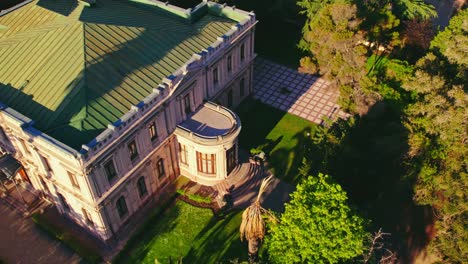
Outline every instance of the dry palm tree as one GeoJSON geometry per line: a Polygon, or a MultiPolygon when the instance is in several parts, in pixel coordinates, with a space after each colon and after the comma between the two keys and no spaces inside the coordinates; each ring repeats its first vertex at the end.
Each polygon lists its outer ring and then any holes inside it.
{"type": "Polygon", "coordinates": [[[265,222],[263,216],[266,215],[272,220],[277,221],[275,217],[269,212],[260,205],[260,200],[261,196],[264,192],[272,180],[274,176],[270,176],[263,180],[260,187],[257,197],[253,203],[247,208],[245,210],[242,215],[242,222],[240,226],[240,237],[242,242],[244,238],[248,241],[249,262],[253,262],[257,260],[258,251],[260,243],[263,239],[265,234],[265,222]]]}

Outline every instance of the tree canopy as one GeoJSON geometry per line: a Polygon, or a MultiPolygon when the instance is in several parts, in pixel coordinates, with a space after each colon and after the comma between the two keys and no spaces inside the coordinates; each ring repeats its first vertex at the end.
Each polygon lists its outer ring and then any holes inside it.
{"type": "Polygon", "coordinates": [[[453,18],[448,28],[439,34],[431,44],[431,51],[417,62],[415,71],[403,86],[414,94],[417,100],[406,108],[407,117],[406,125],[411,132],[409,136],[410,151],[409,155],[413,164],[413,173],[417,180],[415,188],[415,198],[417,202],[433,206],[438,215],[437,228],[437,235],[432,243],[432,247],[442,255],[446,261],[461,262],[467,259],[468,237],[466,230],[466,225],[468,218],[468,206],[466,194],[468,187],[467,171],[466,171],[468,151],[467,145],[468,141],[467,129],[468,125],[468,99],[465,86],[467,82],[466,57],[460,54],[468,49],[467,35],[468,31],[468,10],[464,10],[453,18]]]}
{"type": "Polygon", "coordinates": [[[291,195],[291,199],[281,217],[280,223],[271,226],[270,234],[266,239],[266,244],[271,261],[275,263],[334,263],[352,258],[363,253],[366,234],[364,230],[364,220],[353,212],[347,203],[347,197],[346,193],[339,184],[333,182],[328,175],[319,174],[314,177],[310,176],[305,179],[297,186],[297,190],[291,195]]]}

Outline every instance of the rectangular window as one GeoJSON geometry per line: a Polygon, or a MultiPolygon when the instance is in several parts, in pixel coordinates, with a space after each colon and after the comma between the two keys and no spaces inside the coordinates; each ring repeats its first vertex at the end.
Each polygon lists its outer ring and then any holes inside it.
{"type": "Polygon", "coordinates": [[[143,198],[147,193],[147,189],[144,177],[143,176],[139,178],[137,182],[137,186],[140,198],[143,198]]]}
{"type": "Polygon", "coordinates": [[[245,57],[245,46],[246,45],[242,44],[240,50],[240,56],[241,62],[244,61],[245,57]]]}
{"type": "Polygon", "coordinates": [[[80,188],[75,175],[68,171],[67,172],[67,173],[69,177],[71,183],[73,187],[78,188],[76,189],[80,189],[80,188]]]}
{"type": "Polygon", "coordinates": [[[21,144],[25,154],[31,154],[24,140],[23,139],[19,139],[19,140],[21,144]]]}
{"type": "Polygon", "coordinates": [[[161,178],[165,176],[164,162],[162,158],[160,159],[159,159],[157,163],[157,167],[158,177],[161,178]]]}
{"type": "Polygon", "coordinates": [[[184,108],[185,114],[191,113],[191,110],[190,97],[188,93],[187,95],[185,95],[183,100],[184,104],[184,108]]]}
{"type": "Polygon", "coordinates": [[[52,169],[48,160],[48,159],[41,155],[40,156],[43,161],[43,164],[47,172],[52,172],[52,169]]]}
{"type": "Polygon", "coordinates": [[[107,176],[107,178],[110,184],[116,177],[117,175],[113,161],[114,160],[109,160],[104,166],[105,171],[107,176]]]}
{"type": "Polygon", "coordinates": [[[213,84],[216,85],[217,85],[219,81],[218,70],[216,66],[213,70],[213,84]]]}
{"type": "Polygon", "coordinates": [[[180,162],[183,164],[188,165],[188,159],[187,161],[188,153],[186,146],[179,143],[179,150],[180,162]]]}
{"type": "Polygon", "coordinates": [[[228,91],[227,100],[228,100],[227,105],[228,107],[232,107],[233,103],[233,91],[232,89],[228,91]]]}
{"type": "Polygon", "coordinates": [[[116,207],[120,218],[121,218],[127,214],[128,212],[128,210],[125,199],[122,195],[117,201],[116,203],[116,207]]]}
{"type": "Polygon", "coordinates": [[[57,194],[57,195],[61,204],[65,211],[68,211],[66,212],[70,211],[70,207],[66,200],[63,196],[62,194],[58,193],[57,194]]]}
{"type": "Polygon", "coordinates": [[[232,71],[232,57],[230,54],[227,58],[227,71],[230,72],[232,71]]]}
{"type": "Polygon", "coordinates": [[[239,89],[240,91],[240,96],[243,97],[245,93],[245,80],[243,77],[240,81],[239,89]]]}
{"type": "Polygon", "coordinates": [[[197,151],[197,168],[199,172],[210,174],[215,174],[216,172],[216,155],[214,154],[207,154],[201,153],[197,151]]]}
{"type": "Polygon", "coordinates": [[[91,217],[87,210],[83,208],[82,207],[82,212],[87,224],[91,226],[94,226],[94,222],[93,222],[91,217]]]}
{"type": "Polygon", "coordinates": [[[156,122],[153,122],[148,129],[149,130],[150,138],[152,142],[156,140],[158,137],[157,129],[156,124],[156,122]]]}
{"type": "Polygon", "coordinates": [[[130,154],[130,158],[133,162],[138,156],[138,153],[137,146],[135,141],[131,141],[128,145],[128,149],[130,154]]]}

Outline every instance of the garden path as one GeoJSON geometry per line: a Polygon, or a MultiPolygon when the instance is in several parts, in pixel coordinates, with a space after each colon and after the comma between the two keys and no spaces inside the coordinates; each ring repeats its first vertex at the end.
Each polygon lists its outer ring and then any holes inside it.
{"type": "Polygon", "coordinates": [[[255,60],[254,69],[254,97],[271,106],[297,116],[318,124],[322,124],[322,118],[325,116],[333,120],[338,117],[346,119],[349,115],[341,110],[337,102],[339,95],[339,91],[330,88],[328,81],[313,75],[300,73],[298,71],[259,57],[255,60]]]}

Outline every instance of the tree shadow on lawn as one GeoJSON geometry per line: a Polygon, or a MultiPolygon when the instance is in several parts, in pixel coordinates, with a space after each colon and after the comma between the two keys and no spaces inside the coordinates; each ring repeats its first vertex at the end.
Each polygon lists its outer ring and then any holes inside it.
{"type": "Polygon", "coordinates": [[[316,124],[272,107],[252,98],[250,98],[241,104],[237,111],[242,121],[242,129],[239,138],[240,144],[244,149],[259,148],[267,154],[267,166],[275,176],[289,183],[296,183],[297,179],[298,169],[301,165],[304,154],[306,144],[310,139],[310,134],[316,129],[316,124]]]}
{"type": "MultiPolygon", "coordinates": [[[[430,207],[415,204],[412,198],[414,181],[408,175],[407,153],[409,148],[408,141],[408,132],[402,123],[402,112],[397,108],[385,103],[378,103],[362,118],[357,117],[355,124],[350,129],[332,154],[328,156],[329,161],[314,160],[314,153],[311,157],[312,175],[319,171],[330,174],[340,183],[347,192],[351,202],[356,205],[365,216],[371,220],[371,231],[375,231],[382,227],[383,232],[392,233],[384,242],[391,244],[391,248],[397,252],[401,263],[411,263],[417,255],[425,249],[431,239],[434,222],[434,217],[430,207]]],[[[323,158],[322,153],[315,153],[315,157],[323,158]]],[[[336,128],[332,126],[330,131],[336,128]]]]}
{"type": "Polygon", "coordinates": [[[240,106],[236,110],[236,112],[240,117],[242,124],[242,128],[239,137],[240,145],[249,150],[265,144],[268,142],[267,136],[270,132],[284,116],[286,113],[282,111],[262,103],[262,102],[251,97],[249,97],[242,102],[240,106]]]}
{"type": "Polygon", "coordinates": [[[210,221],[198,235],[195,240],[192,247],[188,253],[184,258],[184,263],[199,263],[203,264],[216,263],[230,263],[231,260],[248,261],[247,244],[240,241],[239,229],[242,217],[242,212],[238,210],[227,213],[221,220],[218,216],[213,216],[210,221]]]}

